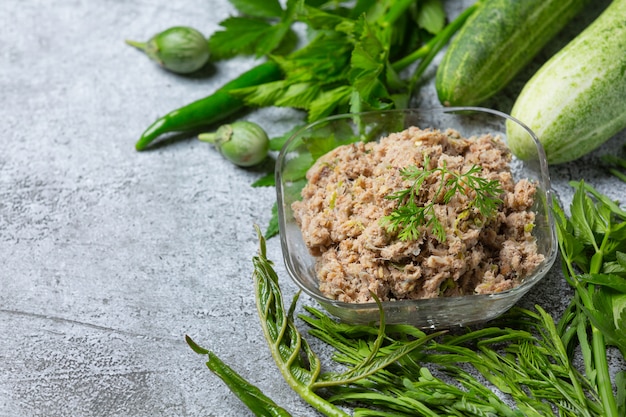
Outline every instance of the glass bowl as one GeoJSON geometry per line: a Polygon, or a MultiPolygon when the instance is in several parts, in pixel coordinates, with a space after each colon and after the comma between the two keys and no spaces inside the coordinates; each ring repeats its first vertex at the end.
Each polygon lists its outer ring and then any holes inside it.
{"type": "Polygon", "coordinates": [[[445,328],[480,323],[499,316],[511,307],[546,275],[556,259],[557,245],[554,221],[550,207],[552,198],[547,163],[543,149],[536,137],[528,128],[506,114],[494,110],[474,107],[443,108],[381,111],[333,116],[311,124],[299,130],[286,142],[278,156],[276,167],[276,184],[280,238],[284,260],[288,273],[301,290],[314,299],[332,315],[344,322],[358,324],[379,322],[379,309],[376,303],[347,303],[328,298],[319,290],[315,267],[315,259],[305,245],[300,228],[295,222],[291,206],[294,201],[301,199],[300,192],[305,183],[304,175],[315,159],[327,151],[331,143],[340,144],[353,142],[357,140],[371,141],[413,126],[443,130],[453,128],[466,138],[491,133],[506,142],[506,121],[519,124],[536,145],[536,153],[523,161],[513,157],[511,164],[514,179],[527,178],[536,183],[537,190],[532,209],[536,214],[534,233],[539,251],[545,258],[532,275],[528,276],[517,286],[511,289],[491,294],[480,294],[412,300],[383,301],[382,305],[387,323],[406,323],[422,328],[445,328]]]}

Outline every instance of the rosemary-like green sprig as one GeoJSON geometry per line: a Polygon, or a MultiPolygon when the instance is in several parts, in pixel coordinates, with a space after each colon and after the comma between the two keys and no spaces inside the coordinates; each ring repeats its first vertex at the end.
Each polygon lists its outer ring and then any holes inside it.
{"type": "Polygon", "coordinates": [[[486,220],[494,215],[502,201],[499,196],[503,193],[499,180],[489,180],[478,175],[482,170],[481,166],[473,165],[466,173],[456,172],[448,169],[445,160],[441,166],[430,169],[430,158],[425,154],[423,168],[413,165],[401,169],[400,173],[404,180],[413,182],[409,187],[390,194],[385,198],[398,201],[398,205],[391,213],[381,219],[381,226],[391,233],[397,233],[400,240],[417,240],[424,229],[430,228],[432,232],[441,243],[446,240],[445,228],[437,217],[435,211],[435,205],[440,204],[448,204],[457,193],[470,197],[468,204],[468,209],[475,207],[486,220]],[[438,187],[432,199],[423,205],[419,203],[419,193],[424,182],[431,176],[440,176],[438,187]]]}
{"type": "MultiPolygon", "coordinates": [[[[353,366],[342,372],[321,373],[321,361],[301,334],[294,322],[293,316],[298,295],[295,296],[289,308],[285,308],[277,275],[271,261],[267,259],[265,240],[258,226],[256,229],[260,244],[258,255],[253,258],[254,268],[254,284],[257,307],[262,329],[275,362],[285,380],[294,391],[309,404],[326,417],[346,417],[350,415],[318,393],[324,390],[339,386],[346,386],[368,378],[401,359],[413,351],[421,348],[444,332],[434,332],[428,335],[422,332],[412,341],[380,349],[385,339],[385,320],[381,307],[380,324],[371,328],[374,333],[374,341],[364,356],[353,366]]],[[[207,366],[228,385],[231,390],[258,416],[289,417],[289,413],[281,408],[254,386],[237,374],[208,350],[198,345],[188,336],[186,341],[196,353],[208,355],[209,359],[207,366]]]]}
{"type": "MultiPolygon", "coordinates": [[[[606,358],[607,345],[614,345],[624,352],[626,345],[624,321],[626,308],[620,302],[625,292],[626,256],[620,243],[626,241],[626,213],[587,184],[579,183],[574,201],[571,222],[557,209],[559,237],[567,267],[566,277],[576,287],[577,295],[558,323],[538,305],[534,311],[514,308],[486,327],[443,336],[441,332],[428,333],[409,325],[386,325],[382,308],[378,325],[352,325],[339,322],[313,307],[305,307],[307,314],[298,316],[311,327],[309,333],[334,349],[333,359],[347,370],[340,372],[322,372],[321,362],[294,323],[296,295],[289,308],[284,307],[277,275],[266,256],[265,241],[257,227],[260,244],[259,255],[254,258],[254,278],[259,318],[272,355],[282,375],[295,392],[324,416],[345,417],[351,414],[339,407],[353,408],[353,417],[388,416],[466,416],[545,417],[555,415],[566,417],[621,417],[626,409],[626,372],[617,372],[612,386],[606,358]],[[603,256],[584,262],[585,246],[593,246],[592,239],[603,256]],[[585,361],[584,373],[574,366],[573,354],[579,348],[585,361]],[[574,275],[574,262],[587,274],[574,275]],[[586,192],[599,199],[595,206],[586,192]]],[[[207,364],[257,416],[290,417],[288,413],[207,350],[200,347],[187,336],[187,341],[194,351],[209,357],[207,364]]]]}
{"type": "MultiPolygon", "coordinates": [[[[331,402],[348,404],[358,403],[361,408],[355,410],[354,416],[403,416],[422,415],[534,417],[546,417],[555,415],[573,417],[603,417],[604,409],[591,382],[575,368],[558,334],[553,318],[537,305],[536,311],[515,308],[488,327],[465,331],[455,335],[448,335],[431,342],[403,357],[393,364],[351,384],[332,387],[329,391],[331,402]],[[437,377],[438,373],[445,375],[449,380],[437,377]],[[482,382],[477,378],[477,374],[489,382],[482,382]],[[500,394],[492,392],[495,387],[500,394]]],[[[322,312],[312,307],[306,307],[308,314],[299,316],[311,326],[310,334],[336,349],[334,360],[349,367],[361,362],[369,353],[375,337],[375,328],[365,325],[348,326],[330,319],[322,312]]],[[[408,343],[415,337],[420,337],[418,329],[408,325],[386,325],[385,343],[377,348],[380,352],[408,343]]]]}

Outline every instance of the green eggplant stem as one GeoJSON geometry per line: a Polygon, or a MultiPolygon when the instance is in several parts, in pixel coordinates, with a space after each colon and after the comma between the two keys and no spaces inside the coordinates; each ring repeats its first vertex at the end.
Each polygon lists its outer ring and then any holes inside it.
{"type": "Polygon", "coordinates": [[[212,144],[215,143],[217,138],[217,134],[215,133],[203,133],[198,135],[198,139],[203,142],[210,143],[212,144]]]}
{"type": "Polygon", "coordinates": [[[146,42],[142,42],[130,40],[125,40],[125,43],[138,49],[142,50],[142,51],[146,49],[146,42]]]}

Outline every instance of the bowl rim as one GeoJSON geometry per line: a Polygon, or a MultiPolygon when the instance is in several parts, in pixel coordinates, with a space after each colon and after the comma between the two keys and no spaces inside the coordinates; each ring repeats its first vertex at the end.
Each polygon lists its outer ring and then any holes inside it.
{"type": "Polygon", "coordinates": [[[285,234],[286,226],[286,220],[283,205],[283,194],[281,178],[281,169],[284,163],[287,151],[291,143],[300,137],[301,133],[318,125],[331,121],[377,114],[392,114],[407,113],[414,114],[439,112],[444,113],[476,112],[489,114],[501,117],[505,122],[510,121],[516,124],[528,133],[537,147],[540,172],[540,179],[544,187],[547,207],[546,214],[551,244],[546,254],[544,260],[531,276],[522,280],[520,284],[510,289],[495,293],[483,294],[477,294],[406,300],[408,299],[381,301],[382,307],[389,306],[401,308],[422,305],[448,303],[457,303],[464,300],[493,300],[503,298],[512,298],[517,295],[522,296],[527,292],[546,275],[553,266],[558,254],[558,247],[554,215],[550,205],[555,196],[552,187],[544,148],[535,133],[525,124],[519,120],[503,112],[493,109],[474,106],[458,106],[454,107],[432,107],[380,110],[340,114],[327,117],[308,124],[293,132],[282,147],[276,160],[275,173],[279,232],[283,260],[289,276],[304,293],[322,304],[330,304],[337,308],[348,310],[362,310],[379,309],[377,302],[353,303],[336,300],[327,297],[310,289],[301,282],[292,263],[292,259],[284,249],[288,247],[285,234]]]}

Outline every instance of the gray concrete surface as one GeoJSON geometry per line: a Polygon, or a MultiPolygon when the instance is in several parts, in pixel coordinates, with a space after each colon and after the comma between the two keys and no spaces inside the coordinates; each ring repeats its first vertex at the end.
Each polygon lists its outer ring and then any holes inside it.
{"type": "MultiPolygon", "coordinates": [[[[185,333],[214,352],[296,416],[316,416],[283,381],[272,362],[256,316],[251,280],[251,259],[258,247],[252,224],[267,224],[275,190],[249,187],[261,174],[257,171],[234,168],[208,146],[188,137],[149,152],[136,153],[132,146],[144,128],[160,115],[209,93],[227,80],[255,63],[245,59],[217,64],[199,76],[179,77],[158,68],[123,42],[125,38],[142,39],[173,25],[191,25],[209,35],[233,10],[226,0],[174,1],[3,0],[0,4],[0,292],[0,417],[71,416],[240,416],[251,415],[217,378],[205,368],[203,358],[193,353],[184,342],[185,333]]],[[[620,150],[625,134],[620,134],[591,156],[551,170],[555,189],[567,202],[571,195],[567,180],[584,178],[623,203],[625,186],[601,170],[599,155],[620,150]]],[[[525,305],[539,304],[558,312],[570,292],[556,269],[521,302],[525,305]]],[[[289,110],[266,109],[248,115],[275,135],[288,129],[301,116],[289,110]]],[[[285,274],[277,238],[268,242],[269,258],[274,259],[288,299],[296,290],[285,274]]],[[[422,89],[417,104],[435,104],[431,82],[422,89]]],[[[493,105],[506,106],[519,81],[493,105]]]]}

